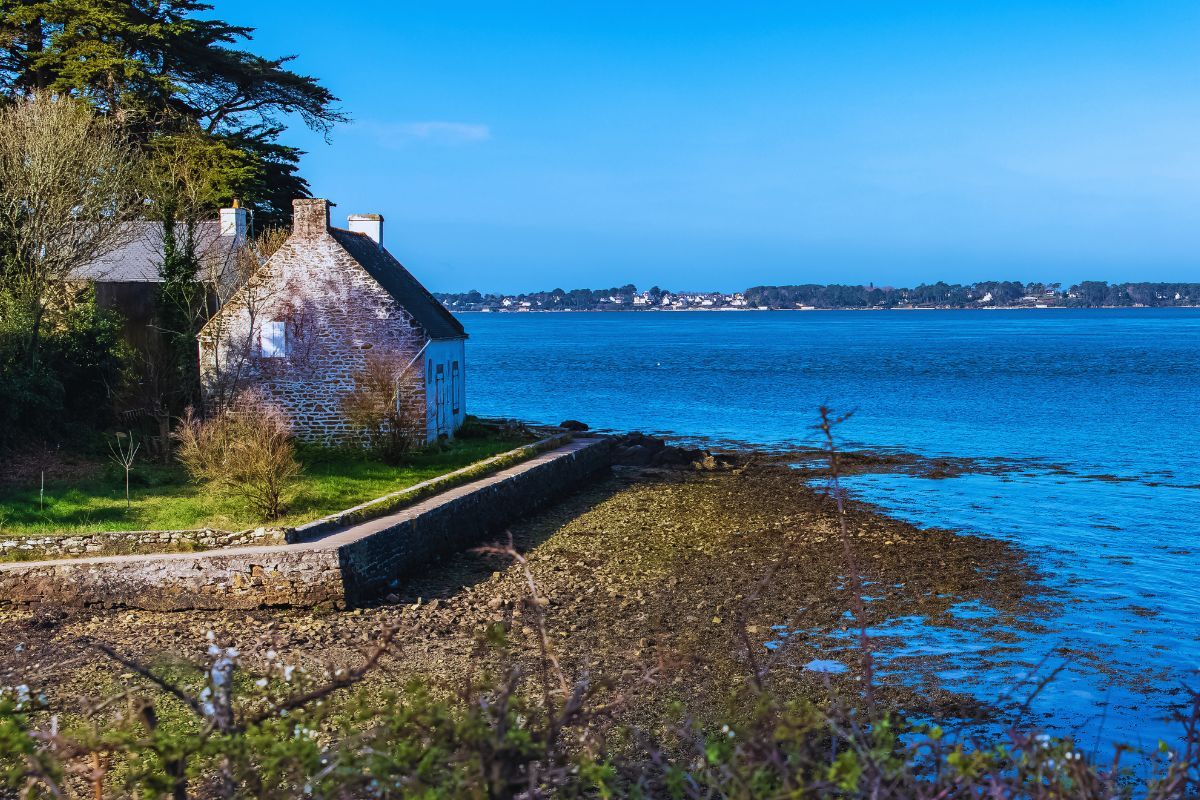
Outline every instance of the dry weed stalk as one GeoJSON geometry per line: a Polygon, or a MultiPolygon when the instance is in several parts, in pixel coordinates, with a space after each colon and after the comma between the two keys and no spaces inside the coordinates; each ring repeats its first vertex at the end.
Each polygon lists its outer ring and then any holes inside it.
{"type": "Polygon", "coordinates": [[[839,454],[834,437],[834,428],[850,419],[854,412],[850,412],[840,416],[835,415],[827,406],[822,405],[819,409],[821,420],[817,427],[825,439],[825,448],[829,465],[828,489],[836,504],[838,523],[855,621],[859,629],[859,640],[863,687],[863,698],[868,712],[874,713],[874,663],[864,600],[862,579],[856,563],[847,522],[844,492],[840,482],[841,475],[839,454]]]}
{"type": "Polygon", "coordinates": [[[605,704],[599,701],[599,687],[586,675],[572,683],[556,654],[549,634],[546,613],[550,600],[540,589],[527,560],[515,547],[510,532],[505,543],[476,548],[474,552],[511,559],[520,569],[527,592],[521,603],[522,615],[528,618],[538,639],[538,667],[543,706],[543,724],[529,727],[537,747],[531,759],[529,753],[514,759],[511,746],[505,746],[507,710],[517,691],[523,675],[521,668],[514,665],[508,672],[495,701],[497,705],[495,737],[498,746],[483,758],[489,776],[490,795],[494,797],[513,797],[544,798],[555,787],[567,786],[572,779],[570,754],[565,737],[566,731],[578,731],[580,746],[594,758],[603,750],[603,737],[596,724],[611,719],[614,712],[624,701],[619,695],[605,704]]]}
{"type": "Polygon", "coordinates": [[[124,471],[125,498],[128,506],[130,502],[130,474],[140,447],[140,443],[135,442],[132,432],[117,432],[114,437],[115,441],[108,443],[110,454],[110,459],[124,471]]]}

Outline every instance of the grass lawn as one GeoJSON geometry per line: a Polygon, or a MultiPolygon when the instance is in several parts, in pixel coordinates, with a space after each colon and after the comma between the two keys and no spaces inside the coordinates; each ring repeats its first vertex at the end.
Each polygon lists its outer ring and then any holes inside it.
{"type": "MultiPolygon", "coordinates": [[[[97,463],[94,475],[76,480],[46,483],[44,504],[39,506],[38,485],[0,486],[0,536],[22,536],[57,533],[132,530],[164,530],[209,527],[234,531],[262,524],[237,499],[220,496],[190,482],[181,467],[141,464],[135,466],[131,483],[131,503],[125,504],[123,473],[110,464],[97,463]]],[[[303,448],[298,455],[305,471],[289,492],[286,516],[271,524],[287,526],[300,524],[421,482],[515,448],[530,441],[508,437],[461,439],[440,450],[415,453],[403,465],[391,466],[360,453],[303,448]]]]}

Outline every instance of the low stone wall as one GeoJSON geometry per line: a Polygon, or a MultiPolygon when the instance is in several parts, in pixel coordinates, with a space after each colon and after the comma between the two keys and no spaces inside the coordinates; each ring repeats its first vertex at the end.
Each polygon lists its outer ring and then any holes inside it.
{"type": "Polygon", "coordinates": [[[234,532],[206,528],[181,530],[127,531],[28,536],[0,539],[0,561],[63,558],[84,555],[96,556],[147,553],[187,552],[255,545],[281,544],[286,541],[286,530],[281,528],[258,528],[234,532]]]}
{"type": "Polygon", "coordinates": [[[151,555],[123,555],[28,562],[0,563],[0,604],[132,607],[152,610],[239,609],[273,606],[350,606],[363,603],[399,585],[406,576],[436,557],[477,544],[554,497],[574,487],[611,463],[612,442],[606,439],[584,439],[567,443],[486,477],[449,490],[385,516],[365,521],[302,543],[151,555]]]}
{"type": "Polygon", "coordinates": [[[571,441],[571,434],[556,434],[446,474],[294,528],[278,528],[262,527],[233,532],[210,528],[200,529],[104,532],[0,538],[0,561],[23,561],[90,556],[191,552],[238,547],[302,542],[312,540],[323,534],[391,513],[398,509],[527,459],[536,454],[557,448],[571,441]]]}
{"type": "Polygon", "coordinates": [[[288,530],[284,533],[286,542],[291,543],[313,540],[326,533],[387,515],[427,498],[468,483],[509,466],[521,463],[535,455],[555,449],[571,442],[573,437],[570,433],[556,434],[469,465],[460,469],[376,498],[362,504],[288,530]]]}
{"type": "Polygon", "coordinates": [[[360,603],[399,585],[400,581],[414,570],[436,558],[480,544],[518,518],[546,504],[611,464],[611,441],[594,439],[575,443],[551,458],[536,459],[524,468],[518,467],[490,478],[446,492],[412,507],[407,513],[355,527],[355,534],[339,542],[336,535],[330,543],[337,543],[344,576],[347,601],[351,604],[360,603]]]}
{"type": "Polygon", "coordinates": [[[0,604],[126,607],[160,611],[200,609],[248,609],[269,606],[341,606],[344,596],[341,569],[336,551],[277,547],[273,548],[242,548],[193,554],[171,554],[74,559],[0,565],[0,604]]]}

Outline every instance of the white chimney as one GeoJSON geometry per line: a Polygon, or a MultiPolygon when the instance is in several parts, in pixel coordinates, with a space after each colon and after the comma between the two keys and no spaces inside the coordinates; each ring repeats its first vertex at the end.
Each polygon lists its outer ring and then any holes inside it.
{"type": "Polygon", "coordinates": [[[348,229],[353,232],[365,234],[379,245],[383,246],[383,229],[384,219],[382,215],[376,214],[356,214],[348,216],[348,229]]]}
{"type": "Polygon", "coordinates": [[[233,207],[220,209],[220,237],[235,237],[240,240],[245,238],[248,232],[248,213],[246,209],[240,207],[237,200],[233,200],[233,207]]]}

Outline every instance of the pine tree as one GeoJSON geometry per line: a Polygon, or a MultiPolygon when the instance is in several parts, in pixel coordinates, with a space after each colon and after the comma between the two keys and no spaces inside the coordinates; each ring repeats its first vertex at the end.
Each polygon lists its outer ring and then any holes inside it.
{"type": "Polygon", "coordinates": [[[296,172],[301,151],[280,143],[284,118],[295,113],[311,128],[326,134],[346,117],[337,107],[337,98],[315,79],[287,68],[293,57],[265,58],[236,46],[251,39],[253,29],[203,17],[213,7],[197,0],[0,0],[0,94],[12,98],[40,89],[86,98],[97,110],[121,122],[143,144],[164,133],[199,133],[239,150],[258,164],[234,190],[255,210],[259,223],[285,223],[290,215],[290,200],[308,194],[307,184],[296,172]]]}

